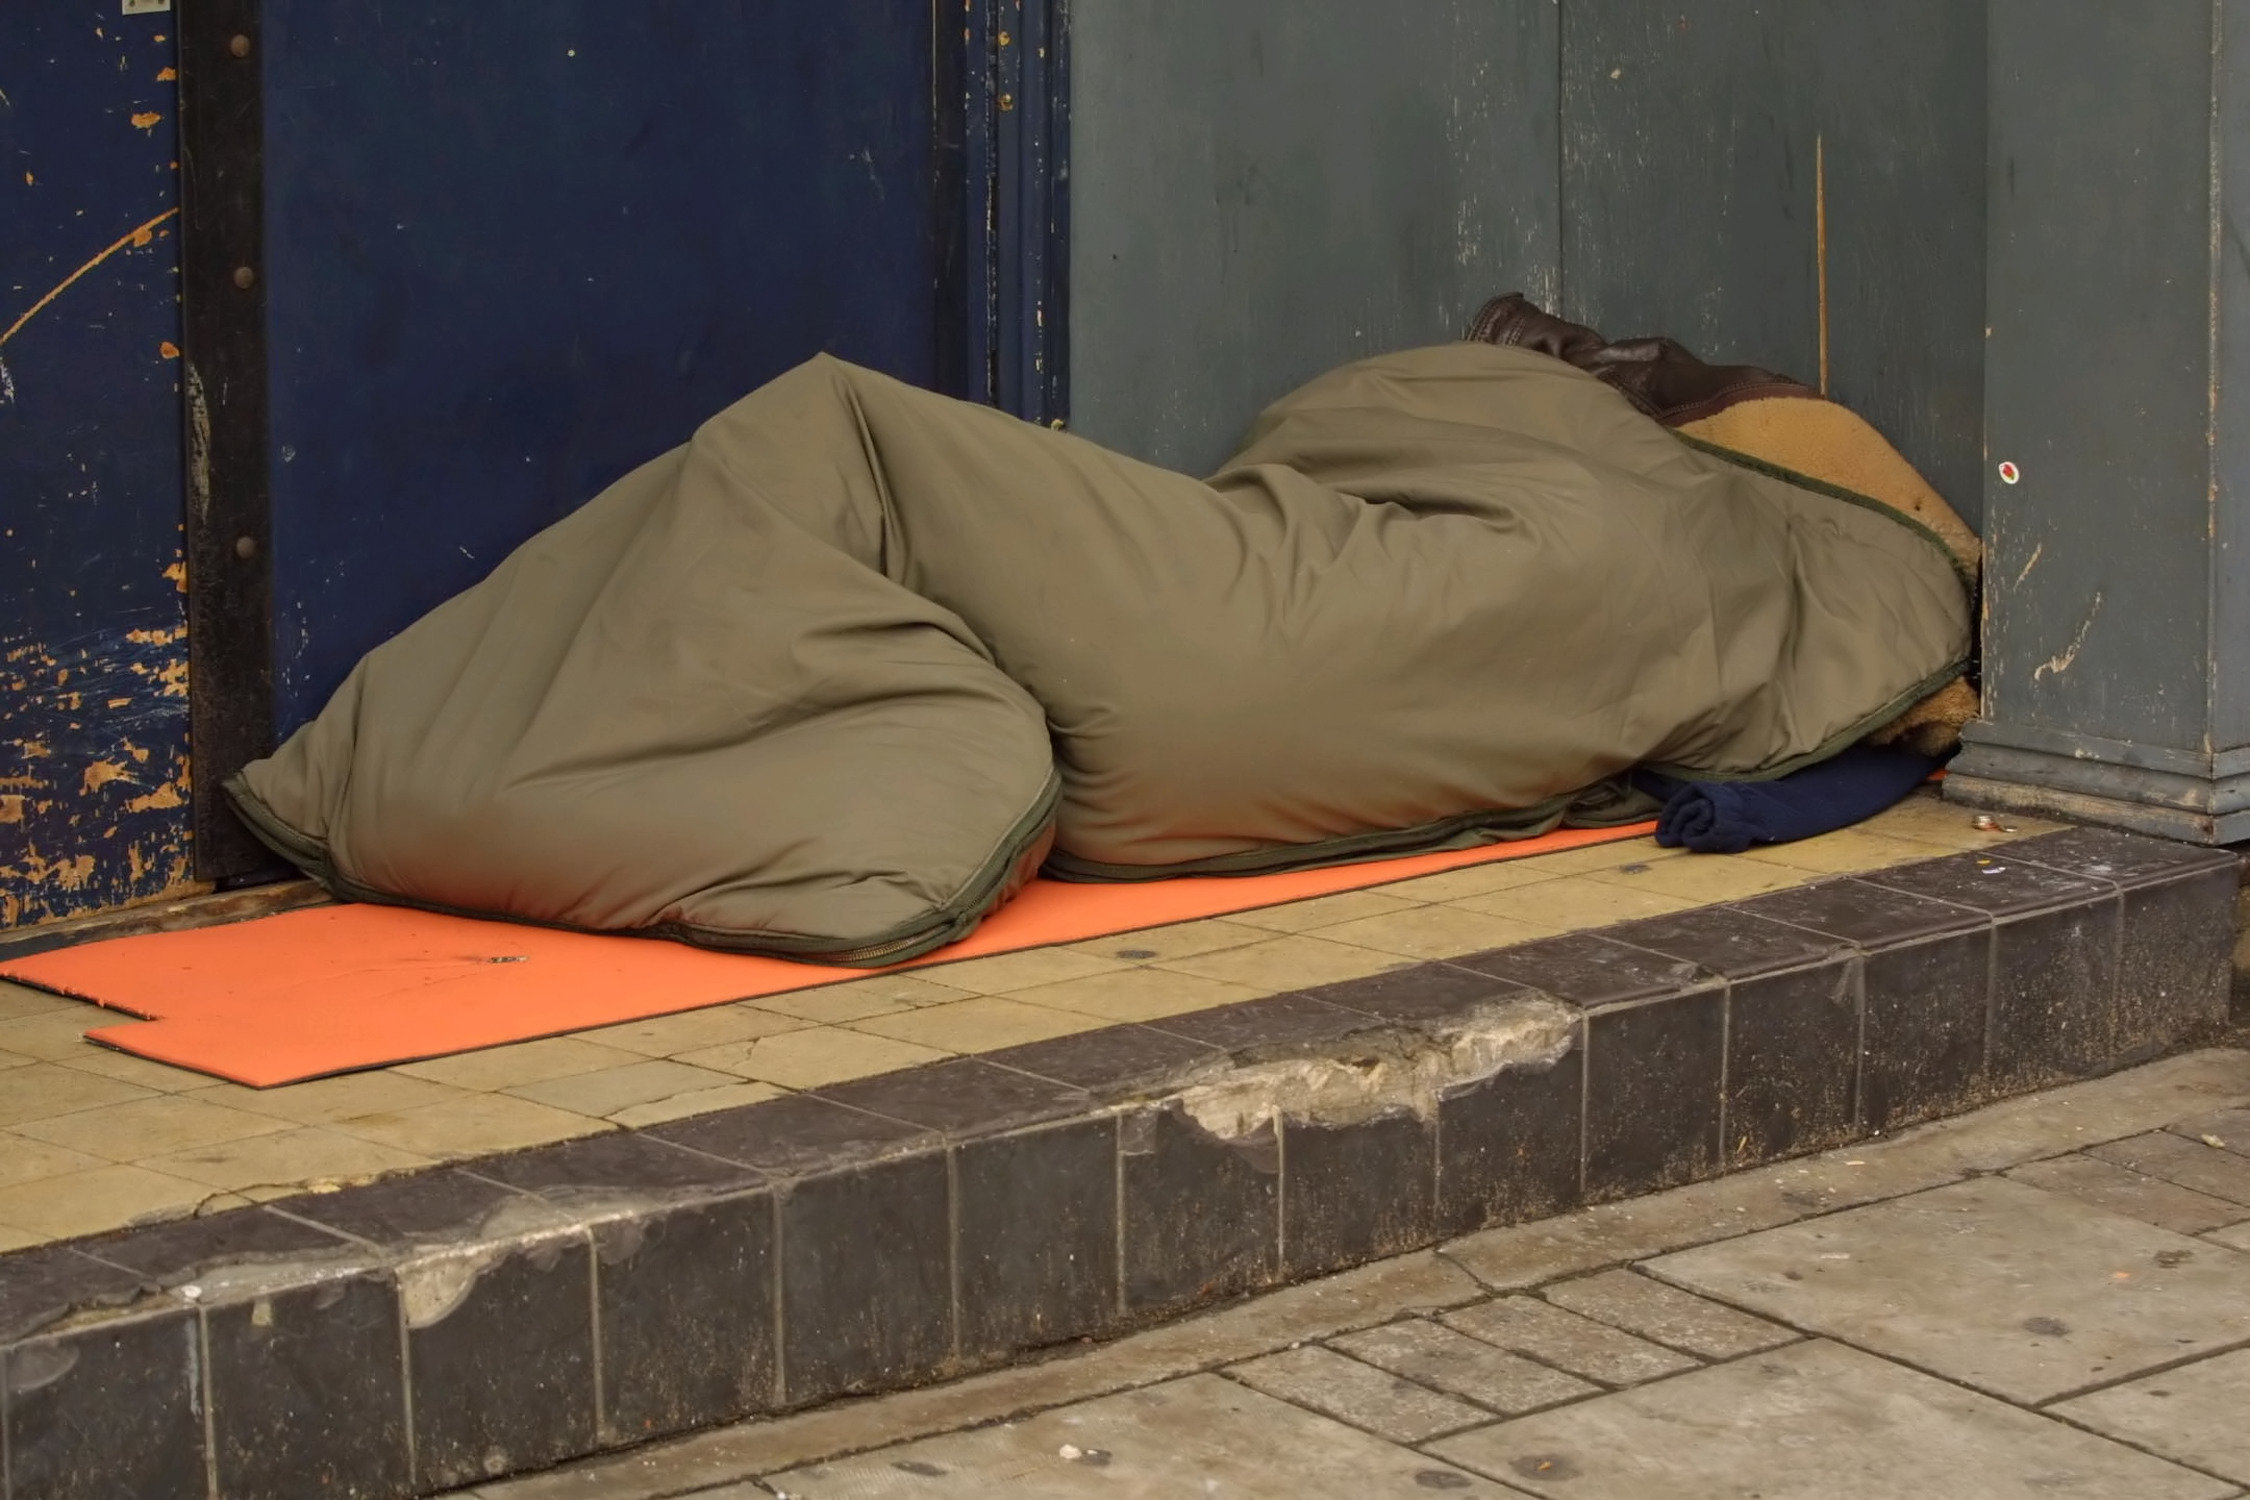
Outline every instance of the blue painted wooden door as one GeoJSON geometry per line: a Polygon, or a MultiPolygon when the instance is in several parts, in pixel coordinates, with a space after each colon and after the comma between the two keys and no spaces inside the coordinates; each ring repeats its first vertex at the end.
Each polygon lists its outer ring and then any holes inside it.
{"type": "Polygon", "coordinates": [[[545,0],[539,5],[463,5],[454,0],[266,0],[262,22],[276,731],[284,734],[317,710],[360,654],[486,572],[512,547],[761,382],[823,349],[923,384],[938,383],[941,202],[933,143],[933,0],[862,0],[823,6],[764,0],[545,0]]]}

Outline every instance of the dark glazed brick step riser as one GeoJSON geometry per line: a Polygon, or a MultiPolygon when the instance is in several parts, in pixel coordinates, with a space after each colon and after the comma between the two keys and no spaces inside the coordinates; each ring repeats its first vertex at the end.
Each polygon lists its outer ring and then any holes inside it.
{"type": "Polygon", "coordinates": [[[929,1067],[745,1108],[195,1220],[0,1257],[0,1396],[14,1500],[83,1496],[405,1496],[752,1414],[958,1374],[1051,1342],[1096,1336],[1436,1240],[1842,1143],[2060,1079],[2126,1066],[2225,1023],[2236,866],[2207,852],[2082,831],[1321,989],[929,1067]],[[1443,1090],[1432,1109],[1326,1123],[1282,1116],[1225,1140],[1201,1127],[1165,1089],[1252,1059],[1351,1055],[1482,1007],[1550,1003],[1576,1010],[1560,1057],[1443,1090]]]}

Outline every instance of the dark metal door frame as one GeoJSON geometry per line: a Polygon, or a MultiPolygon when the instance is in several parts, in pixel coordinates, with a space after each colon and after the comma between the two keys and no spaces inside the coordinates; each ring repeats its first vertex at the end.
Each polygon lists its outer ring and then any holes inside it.
{"type": "Polygon", "coordinates": [[[186,443],[185,554],[188,579],[190,753],[193,859],[197,878],[224,882],[268,869],[275,861],[227,810],[219,783],[272,746],[272,631],[264,269],[261,76],[257,0],[195,0],[180,10],[183,374],[186,443]]]}
{"type": "MultiPolygon", "coordinates": [[[[219,788],[226,777],[274,747],[274,658],[263,238],[262,85],[259,0],[199,0],[181,7],[183,384],[188,448],[186,508],[194,857],[196,876],[225,885],[275,873],[274,859],[236,822],[219,788]]],[[[1057,427],[1067,416],[1067,0],[932,0],[932,112],[939,207],[930,260],[939,334],[939,388],[1057,427]]]]}

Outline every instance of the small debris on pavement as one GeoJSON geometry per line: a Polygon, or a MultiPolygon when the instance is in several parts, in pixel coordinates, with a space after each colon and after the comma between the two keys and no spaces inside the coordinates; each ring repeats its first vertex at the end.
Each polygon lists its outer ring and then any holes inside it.
{"type": "Polygon", "coordinates": [[[2213,1134],[2205,1133],[2198,1138],[2208,1147],[2218,1149],[2226,1149],[2226,1143],[2223,1139],[2213,1134]]]}
{"type": "Polygon", "coordinates": [[[2018,831],[2015,826],[2004,824],[1990,814],[1977,814],[1972,821],[1972,825],[1977,831],[2012,834],[2018,831]]]}

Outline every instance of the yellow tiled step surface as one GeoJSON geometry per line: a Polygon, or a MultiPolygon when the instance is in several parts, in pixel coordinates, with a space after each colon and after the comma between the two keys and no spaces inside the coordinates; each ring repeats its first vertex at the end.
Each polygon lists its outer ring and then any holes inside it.
{"type": "Polygon", "coordinates": [[[116,1018],[79,1003],[0,982],[0,1250],[276,1197],[426,1165],[687,1116],[952,1056],[979,1053],[1122,1022],[1145,1021],[1556,934],[1760,894],[1822,878],[1983,847],[2061,826],[2012,816],[2009,834],[1978,830],[1973,815],[1922,792],[1865,825],[1821,838],[1735,856],[1684,855],[1639,839],[1465,869],[1250,912],[866,979],[276,1089],[253,1090],[100,1048],[81,1039],[84,1029],[116,1018]]]}

